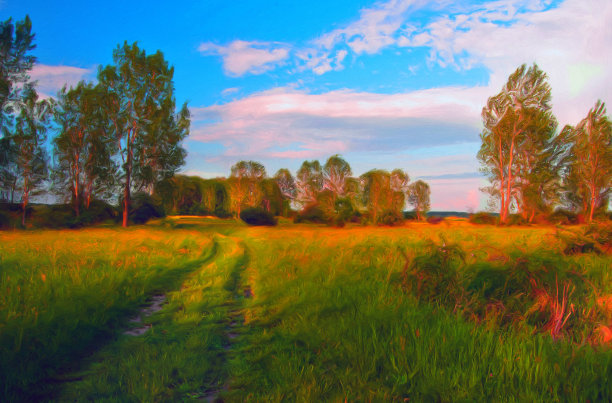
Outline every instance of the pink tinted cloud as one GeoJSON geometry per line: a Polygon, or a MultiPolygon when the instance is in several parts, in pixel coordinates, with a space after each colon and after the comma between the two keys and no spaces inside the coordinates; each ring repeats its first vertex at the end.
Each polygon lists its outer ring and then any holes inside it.
{"type": "Polygon", "coordinates": [[[424,142],[437,143],[474,141],[480,129],[480,108],[486,98],[482,88],[454,88],[423,90],[399,94],[378,94],[344,90],[318,94],[312,94],[290,88],[278,88],[252,95],[220,105],[192,109],[193,124],[190,139],[205,142],[217,142],[224,146],[224,156],[235,158],[309,158],[354,151],[371,152],[384,149],[394,151],[410,148],[424,142]],[[433,137],[432,130],[442,137],[433,137]],[[448,128],[435,129],[440,125],[448,128]]]}
{"type": "Polygon", "coordinates": [[[242,76],[248,73],[253,74],[261,74],[275,67],[289,56],[289,50],[287,46],[279,43],[264,42],[235,40],[226,46],[217,45],[209,42],[200,44],[198,50],[204,54],[218,55],[222,57],[224,69],[228,75],[235,76],[242,76]]]}

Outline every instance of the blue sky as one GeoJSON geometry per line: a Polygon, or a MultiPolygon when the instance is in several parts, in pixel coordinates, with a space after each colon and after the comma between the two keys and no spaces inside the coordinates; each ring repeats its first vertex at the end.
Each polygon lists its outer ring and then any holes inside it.
{"type": "Polygon", "coordinates": [[[486,197],[477,190],[486,184],[478,173],[476,154],[479,147],[480,113],[486,99],[499,91],[510,73],[523,63],[537,63],[549,76],[553,92],[553,109],[561,125],[577,123],[599,99],[607,101],[612,91],[612,23],[612,3],[608,0],[572,0],[424,1],[416,0],[364,1],[211,1],[85,2],[68,1],[56,2],[0,0],[0,19],[21,19],[29,13],[36,36],[38,62],[31,74],[39,83],[39,92],[52,97],[63,84],[75,84],[79,79],[95,80],[97,66],[112,63],[112,50],[124,41],[137,43],[149,53],[160,49],[175,68],[176,101],[187,102],[193,112],[191,136],[185,143],[189,155],[183,172],[207,177],[228,175],[230,166],[243,158],[262,161],[270,175],[283,166],[295,171],[305,159],[325,160],[337,152],[349,161],[357,175],[373,168],[404,168],[413,179],[423,178],[431,184],[433,210],[477,210],[486,206],[486,197]]]}

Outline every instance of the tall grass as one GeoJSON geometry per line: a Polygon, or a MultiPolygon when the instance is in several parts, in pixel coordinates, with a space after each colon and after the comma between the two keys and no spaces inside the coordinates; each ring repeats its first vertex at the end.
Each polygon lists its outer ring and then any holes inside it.
{"type": "Polygon", "coordinates": [[[188,218],[162,221],[160,226],[131,231],[51,232],[2,235],[2,287],[28,289],[17,299],[9,294],[2,301],[1,353],[18,366],[17,375],[9,374],[8,366],[2,367],[12,383],[5,396],[55,372],[63,365],[64,382],[57,395],[35,395],[70,401],[101,399],[127,401],[209,400],[218,395],[226,401],[610,401],[612,397],[612,350],[599,334],[612,325],[612,311],[600,302],[612,295],[611,258],[605,255],[583,254],[565,256],[563,243],[550,228],[509,228],[477,227],[461,223],[433,226],[417,223],[398,228],[331,228],[283,223],[277,228],[250,228],[227,221],[188,218]],[[169,301],[162,311],[149,318],[153,328],[141,338],[130,338],[117,331],[130,313],[151,294],[165,289],[169,301]],[[18,362],[33,345],[40,357],[31,368],[18,362]],[[20,267],[10,263],[34,250],[20,267]],[[112,251],[111,255],[97,252],[97,243],[112,251]],[[19,327],[27,330],[18,350],[19,327]],[[101,334],[108,334],[107,343],[97,343],[101,334]],[[98,351],[84,360],[83,350],[98,351]],[[69,251],[77,244],[83,245],[75,254],[69,251]],[[51,335],[45,346],[36,344],[51,335]],[[79,307],[65,308],[74,300],[79,307]],[[32,328],[35,336],[24,339],[32,328]],[[54,337],[57,328],[67,330],[54,337]],[[42,369],[44,376],[32,375],[42,369]]]}
{"type": "Polygon", "coordinates": [[[132,312],[152,294],[176,287],[184,274],[194,269],[194,265],[211,246],[210,239],[183,233],[171,237],[161,230],[139,229],[126,231],[109,229],[93,229],[81,231],[48,231],[17,233],[0,233],[0,354],[0,377],[3,381],[0,395],[7,399],[20,399],[40,393],[44,394],[48,378],[88,350],[96,341],[111,337],[126,320],[127,315],[132,312]]]}

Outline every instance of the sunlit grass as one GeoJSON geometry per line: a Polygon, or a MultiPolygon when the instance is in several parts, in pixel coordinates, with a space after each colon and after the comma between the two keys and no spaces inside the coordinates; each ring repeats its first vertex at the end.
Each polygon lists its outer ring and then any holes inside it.
{"type": "Polygon", "coordinates": [[[219,395],[227,401],[558,401],[604,401],[612,399],[612,350],[603,333],[612,323],[612,311],[600,302],[612,294],[611,257],[592,254],[563,256],[563,242],[548,227],[508,228],[472,225],[462,221],[433,225],[414,223],[395,228],[351,225],[341,229],[288,223],[272,228],[247,227],[234,221],[183,217],[156,222],[153,226],[129,230],[107,229],[0,234],[2,257],[2,287],[12,290],[2,298],[1,352],[18,368],[14,376],[4,367],[13,388],[22,388],[58,371],[64,379],[57,391],[57,400],[78,401],[86,400],[155,401],[206,399],[219,395]],[[120,335],[127,318],[147,297],[160,291],[166,292],[168,304],[149,319],[153,328],[141,338],[120,335]],[[570,317],[557,331],[550,330],[551,312],[563,298],[554,292],[554,283],[573,285],[563,317],[574,303],[570,317]],[[419,278],[425,278],[430,288],[415,288],[419,278]],[[454,247],[461,252],[444,261],[446,253],[454,247]],[[88,349],[96,353],[84,360],[81,353],[88,349]],[[432,293],[435,283],[447,288],[432,293]],[[435,261],[435,271],[425,267],[435,261]]]}
{"type": "Polygon", "coordinates": [[[185,273],[196,268],[188,263],[200,258],[211,246],[210,239],[186,233],[169,235],[165,232],[147,228],[130,230],[100,229],[77,231],[0,232],[0,311],[0,371],[6,395],[32,392],[29,387],[32,383],[52,375],[56,369],[68,364],[97,340],[114,335],[116,327],[125,322],[127,314],[134,311],[151,294],[175,287],[185,273]]]}

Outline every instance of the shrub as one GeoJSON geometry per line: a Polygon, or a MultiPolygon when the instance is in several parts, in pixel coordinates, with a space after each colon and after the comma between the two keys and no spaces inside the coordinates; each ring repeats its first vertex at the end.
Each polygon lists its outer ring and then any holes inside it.
{"type": "Polygon", "coordinates": [[[104,221],[117,219],[118,215],[117,209],[113,206],[104,201],[95,199],[90,202],[89,208],[82,208],[79,217],[75,219],[75,225],[90,225],[99,223],[104,221]]]}
{"type": "Polygon", "coordinates": [[[39,206],[33,219],[33,224],[35,227],[56,228],[61,228],[68,227],[75,219],[73,207],[68,204],[57,204],[53,205],[39,206]]]}
{"type": "Polygon", "coordinates": [[[417,214],[413,211],[404,211],[403,214],[403,218],[406,220],[412,220],[416,221],[418,218],[417,214]]]}
{"type": "Polygon", "coordinates": [[[312,204],[305,207],[302,211],[298,213],[294,221],[296,223],[308,222],[313,223],[324,223],[328,221],[325,214],[318,204],[312,204]]]}
{"type": "Polygon", "coordinates": [[[444,217],[438,216],[430,216],[426,219],[429,224],[431,224],[435,225],[439,224],[444,221],[444,217]]]}
{"type": "Polygon", "coordinates": [[[5,229],[10,227],[10,219],[8,215],[1,211],[0,212],[0,229],[5,229]]]}
{"type": "Polygon", "coordinates": [[[240,218],[249,225],[258,226],[273,226],[277,225],[277,221],[273,214],[261,208],[247,208],[242,210],[240,214],[240,218]]]}
{"type": "Polygon", "coordinates": [[[404,222],[403,216],[400,212],[391,210],[385,210],[378,219],[378,224],[386,226],[395,226],[402,225],[404,222]]]}
{"type": "Polygon", "coordinates": [[[497,217],[489,213],[485,212],[478,212],[469,216],[469,222],[474,224],[481,225],[493,225],[497,223],[497,217]]]}
{"type": "Polygon", "coordinates": [[[129,217],[134,224],[143,224],[153,218],[160,218],[165,216],[163,206],[157,204],[149,194],[142,192],[134,194],[131,201],[131,208],[129,213],[129,217]]]}
{"type": "Polygon", "coordinates": [[[412,293],[418,298],[429,302],[440,303],[445,306],[456,306],[464,299],[464,291],[460,281],[459,270],[465,263],[465,251],[457,244],[449,243],[442,236],[440,245],[429,239],[419,250],[418,255],[411,259],[406,255],[406,263],[402,275],[404,289],[412,293]]]}
{"type": "Polygon", "coordinates": [[[553,213],[548,216],[548,222],[552,224],[567,225],[574,225],[579,223],[578,214],[565,209],[556,209],[553,213]]]}
{"type": "Polygon", "coordinates": [[[512,226],[517,225],[515,226],[525,225],[529,224],[529,222],[519,214],[509,214],[507,220],[506,225],[512,226]]]}

